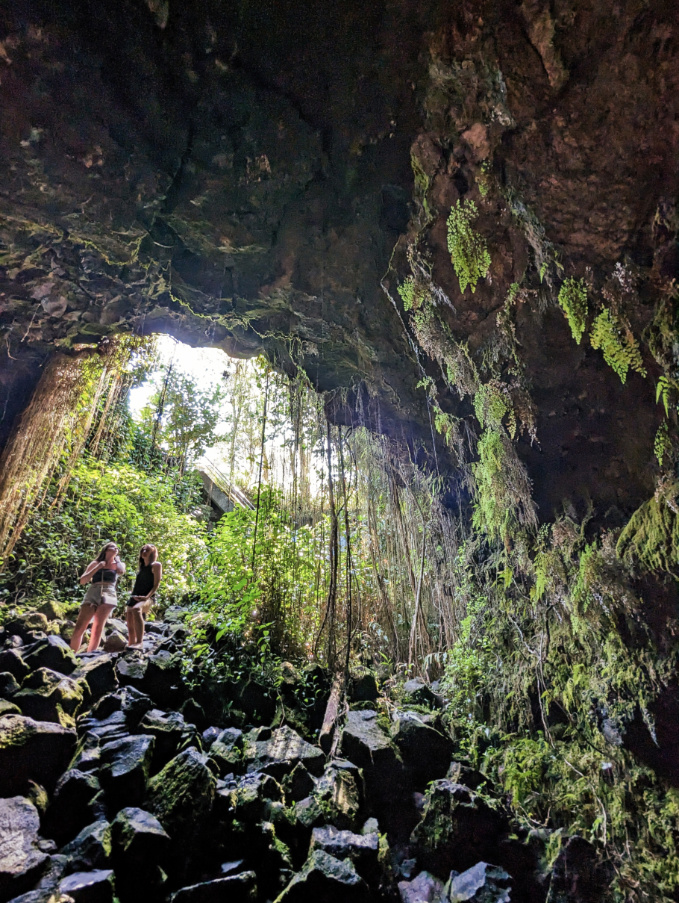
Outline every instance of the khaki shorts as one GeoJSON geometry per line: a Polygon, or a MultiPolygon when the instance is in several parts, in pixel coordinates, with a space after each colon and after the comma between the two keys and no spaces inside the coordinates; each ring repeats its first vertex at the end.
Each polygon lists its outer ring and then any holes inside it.
{"type": "Polygon", "coordinates": [[[118,601],[116,591],[115,584],[109,583],[96,583],[89,586],[87,590],[82,604],[89,604],[97,608],[102,604],[116,606],[118,601]]]}

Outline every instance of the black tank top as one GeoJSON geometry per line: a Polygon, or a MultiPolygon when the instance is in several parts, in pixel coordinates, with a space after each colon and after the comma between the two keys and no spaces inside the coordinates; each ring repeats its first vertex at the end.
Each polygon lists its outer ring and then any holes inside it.
{"type": "Polygon", "coordinates": [[[92,578],[92,584],[103,583],[111,583],[115,584],[117,579],[117,571],[109,569],[103,569],[96,572],[92,578]]]}
{"type": "Polygon", "coordinates": [[[135,582],[132,590],[131,595],[146,595],[152,590],[154,583],[154,577],[151,564],[141,566],[136,576],[135,582]]]}

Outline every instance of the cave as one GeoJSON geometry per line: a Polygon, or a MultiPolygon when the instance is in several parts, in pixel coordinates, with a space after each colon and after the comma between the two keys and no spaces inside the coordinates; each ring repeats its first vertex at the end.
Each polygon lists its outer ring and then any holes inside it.
{"type": "MultiPolygon", "coordinates": [[[[655,505],[663,525],[663,552],[636,559],[627,585],[644,608],[620,628],[630,649],[650,636],[665,661],[674,657],[677,620],[677,464],[679,217],[679,6],[667,0],[624,0],[612,5],[586,0],[461,0],[375,0],[225,2],[221,0],[122,0],[112,5],[75,0],[12,0],[0,9],[0,451],[9,442],[51,362],[92,352],[114,336],[167,334],[196,347],[217,347],[241,359],[264,354],[278,372],[305,375],[324,398],[327,417],[335,426],[363,426],[403,445],[423,469],[441,476],[444,505],[478,527],[475,498],[493,454],[510,482],[486,533],[509,556],[531,530],[532,558],[545,552],[536,537],[564,522],[583,524],[579,540],[611,549],[622,535],[642,543],[640,513],[655,505]]],[[[624,739],[636,758],[676,789],[679,784],[676,675],[659,678],[651,709],[635,709],[624,739]]],[[[608,714],[600,706],[591,716],[606,728],[608,714]]]]}

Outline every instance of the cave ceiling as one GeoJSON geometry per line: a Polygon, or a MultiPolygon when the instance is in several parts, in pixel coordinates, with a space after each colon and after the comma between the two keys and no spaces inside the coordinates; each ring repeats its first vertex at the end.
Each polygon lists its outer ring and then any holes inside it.
{"type": "MultiPolygon", "coordinates": [[[[216,345],[244,357],[263,350],[284,370],[301,366],[320,391],[342,390],[329,405],[336,420],[366,417],[381,430],[432,446],[430,415],[420,382],[425,372],[437,382],[441,407],[472,422],[472,406],[441,382],[438,365],[416,346],[398,291],[414,246],[440,292],[442,320],[480,365],[498,348],[498,317],[512,282],[523,285],[512,326],[536,417],[536,439],[523,435],[516,446],[532,480],[541,518],[548,518],[565,502],[627,513],[654,490],[653,438],[662,416],[654,396],[659,365],[645,352],[646,378],[631,372],[625,386],[587,341],[576,345],[555,296],[562,277],[584,278],[595,295],[618,281],[618,304],[634,334],[642,337],[679,272],[676,232],[679,69],[675,2],[440,2],[436,0],[225,2],[218,0],[120,0],[116,3],[11,1],[0,6],[0,309],[3,430],[20,409],[44,358],[56,347],[69,351],[119,332],[167,332],[196,346],[216,345]],[[446,216],[459,198],[474,199],[493,263],[475,292],[462,293],[446,247],[446,216]]],[[[440,445],[436,462],[453,473],[457,461],[440,445]]]]}

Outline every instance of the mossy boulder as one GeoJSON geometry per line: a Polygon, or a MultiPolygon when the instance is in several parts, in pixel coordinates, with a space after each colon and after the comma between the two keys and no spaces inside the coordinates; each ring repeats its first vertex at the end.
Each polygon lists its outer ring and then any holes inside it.
{"type": "Polygon", "coordinates": [[[506,819],[500,810],[492,807],[488,802],[468,788],[443,778],[432,783],[427,793],[422,820],[412,833],[411,841],[415,849],[419,863],[426,869],[445,880],[453,868],[459,871],[469,868],[480,860],[491,860],[496,858],[498,844],[506,826],[506,819]]]}
{"type": "Polygon", "coordinates": [[[56,723],[35,721],[22,715],[9,714],[0,719],[0,795],[6,797],[21,792],[29,778],[51,790],[67,766],[76,744],[76,733],[56,723]]]}
{"type": "Polygon", "coordinates": [[[24,661],[30,669],[47,668],[65,675],[73,674],[77,666],[77,661],[73,652],[67,642],[60,637],[52,635],[36,642],[23,656],[24,661]]]}
{"type": "Polygon", "coordinates": [[[262,771],[272,775],[279,780],[292,771],[297,764],[302,763],[310,773],[318,776],[322,774],[325,763],[325,756],[321,749],[305,741],[296,731],[286,725],[274,731],[269,739],[246,743],[243,754],[249,772],[262,771]]]}
{"type": "Polygon", "coordinates": [[[42,721],[52,721],[69,728],[75,726],[75,716],[84,699],[83,687],[79,682],[49,668],[41,667],[34,671],[23,681],[22,688],[13,698],[13,702],[18,705],[24,715],[42,721]]]}
{"type": "Polygon", "coordinates": [[[112,850],[111,825],[104,819],[99,819],[81,830],[76,837],[63,848],[61,853],[69,857],[69,871],[86,871],[105,868],[110,862],[112,850]]]}
{"type": "Polygon", "coordinates": [[[210,813],[214,801],[216,781],[207,764],[207,757],[192,747],[183,751],[169,762],[150,782],[147,796],[146,807],[157,818],[176,844],[196,835],[196,827],[201,825],[210,813]]]}
{"type": "Polygon", "coordinates": [[[286,888],[277,898],[276,903],[316,903],[321,900],[325,903],[366,903],[370,898],[368,886],[359,875],[350,860],[338,859],[320,849],[312,850],[301,871],[294,876],[286,888]]]}
{"type": "Polygon", "coordinates": [[[510,903],[511,895],[511,880],[509,875],[502,867],[484,862],[479,862],[473,867],[458,875],[452,875],[445,889],[445,900],[451,903],[510,903]]]}
{"type": "Polygon", "coordinates": [[[54,600],[48,600],[38,608],[38,612],[44,615],[48,621],[60,620],[65,617],[65,605],[54,600]]]}

